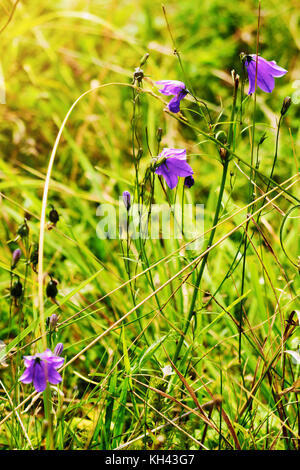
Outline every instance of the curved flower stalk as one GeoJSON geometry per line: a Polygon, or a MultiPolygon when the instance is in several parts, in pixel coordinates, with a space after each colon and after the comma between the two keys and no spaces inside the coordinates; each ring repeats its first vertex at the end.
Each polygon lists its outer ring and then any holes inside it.
{"type": "Polygon", "coordinates": [[[168,105],[169,110],[174,113],[178,113],[180,110],[180,103],[183,98],[187,95],[188,91],[185,86],[183,82],[175,80],[161,80],[154,83],[159,86],[163,87],[159,89],[160,93],[161,93],[167,96],[173,96],[168,105]]]}
{"type": "Polygon", "coordinates": [[[249,88],[248,95],[253,94],[255,90],[256,66],[256,57],[257,57],[257,86],[267,93],[271,93],[274,89],[275,83],[274,77],[280,77],[286,74],[288,71],[278,65],[277,65],[275,61],[268,61],[262,57],[255,54],[251,54],[244,57],[245,61],[245,65],[248,73],[249,83],[249,88]]]}
{"type": "Polygon", "coordinates": [[[53,354],[50,349],[46,349],[43,353],[39,353],[32,356],[24,356],[24,363],[26,370],[18,380],[28,385],[33,382],[36,392],[43,392],[46,388],[48,382],[52,384],[59,384],[63,379],[56,369],[62,366],[65,359],[55,354],[56,353],[62,353],[62,345],[60,342],[56,347],[53,354]]]}
{"type": "Polygon", "coordinates": [[[193,171],[189,164],[186,161],[186,149],[180,149],[164,148],[158,157],[162,159],[162,163],[156,168],[155,173],[159,175],[163,176],[169,188],[173,189],[177,186],[178,182],[178,177],[187,177],[193,175],[193,171]]]}

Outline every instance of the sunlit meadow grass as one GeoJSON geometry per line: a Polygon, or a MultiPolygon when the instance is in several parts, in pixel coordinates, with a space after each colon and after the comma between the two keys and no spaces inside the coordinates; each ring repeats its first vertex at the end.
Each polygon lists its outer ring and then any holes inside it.
{"type": "Polygon", "coordinates": [[[0,5],[0,35],[2,50],[0,62],[0,108],[1,282],[0,449],[123,449],[296,450],[300,443],[299,368],[287,350],[296,352],[299,344],[299,159],[299,27],[300,15],[297,0],[261,2],[261,9],[256,1],[166,1],[164,11],[160,1],[85,1],[32,2],[4,0],[0,5]],[[204,205],[204,228],[197,251],[187,249],[188,239],[142,239],[98,237],[99,209],[108,203],[117,209],[122,192],[129,191],[135,202],[163,204],[180,203],[204,205]],[[59,343],[63,343],[62,383],[49,385],[44,393],[38,393],[32,385],[18,381],[24,371],[23,355],[32,356],[59,343]],[[183,177],[172,191],[149,167],[153,160],[165,148],[186,149],[195,182],[191,189],[183,186],[183,177]],[[276,79],[273,93],[258,91],[250,97],[239,53],[256,54],[256,49],[266,60],[274,60],[289,73],[276,79]],[[168,111],[169,97],[159,93],[155,80],[182,80],[190,92],[180,103],[181,113],[173,114],[168,111]],[[290,95],[292,102],[287,113],[281,113],[283,100],[290,95]],[[134,71],[141,65],[144,78],[134,80],[134,71]],[[12,255],[17,248],[22,252],[20,260],[12,255]]]}

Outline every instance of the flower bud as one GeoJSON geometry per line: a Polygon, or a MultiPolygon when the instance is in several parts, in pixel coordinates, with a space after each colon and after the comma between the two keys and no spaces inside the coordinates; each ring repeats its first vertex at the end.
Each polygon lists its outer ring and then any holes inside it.
{"type": "Polygon", "coordinates": [[[16,299],[21,297],[23,292],[23,288],[22,284],[19,279],[18,280],[14,282],[11,288],[11,295],[16,299]]]}
{"type": "Polygon", "coordinates": [[[159,127],[157,130],[156,134],[157,142],[160,143],[162,138],[162,134],[163,132],[162,128],[159,127]]]}
{"type": "Polygon", "coordinates": [[[48,284],[46,288],[46,293],[47,297],[49,297],[53,299],[57,296],[58,291],[57,286],[57,281],[51,279],[48,284]]]}
{"type": "Polygon", "coordinates": [[[61,356],[61,355],[63,351],[63,343],[58,343],[55,347],[53,353],[57,356],[61,356]]]}
{"type": "Polygon", "coordinates": [[[49,320],[49,326],[51,330],[54,330],[56,327],[58,321],[58,317],[55,313],[53,314],[49,317],[48,316],[49,320]]]}
{"type": "Polygon", "coordinates": [[[227,157],[228,152],[226,148],[222,147],[219,150],[220,156],[223,162],[224,161],[225,161],[227,157]]]}
{"type": "Polygon", "coordinates": [[[36,266],[38,263],[38,252],[39,250],[38,245],[34,244],[32,247],[32,250],[30,256],[30,263],[34,266],[36,266]]]}
{"type": "Polygon", "coordinates": [[[291,104],[291,98],[289,96],[284,98],[281,110],[281,115],[284,116],[287,112],[291,104]]]}
{"type": "Polygon", "coordinates": [[[28,227],[26,219],[24,219],[24,223],[19,226],[17,232],[18,235],[22,238],[24,238],[28,236],[29,232],[29,227],[28,227]]]}
{"type": "Polygon", "coordinates": [[[149,53],[146,53],[142,58],[140,63],[140,67],[141,67],[145,64],[149,57],[149,53]]]}
{"type": "Polygon", "coordinates": [[[187,176],[186,178],[185,176],[184,185],[185,186],[188,188],[191,188],[194,184],[194,180],[193,176],[187,176]]]}
{"type": "Polygon", "coordinates": [[[131,206],[131,196],[129,192],[128,191],[124,191],[122,196],[123,198],[124,205],[127,211],[129,211],[129,210],[131,206]]]}
{"type": "Polygon", "coordinates": [[[59,214],[58,213],[54,207],[52,207],[51,211],[49,213],[49,219],[54,225],[58,222],[59,218],[59,214]]]}
{"type": "Polygon", "coordinates": [[[15,249],[12,255],[12,262],[11,269],[14,269],[16,266],[20,258],[22,253],[20,249],[16,249],[16,251],[15,249]]]}

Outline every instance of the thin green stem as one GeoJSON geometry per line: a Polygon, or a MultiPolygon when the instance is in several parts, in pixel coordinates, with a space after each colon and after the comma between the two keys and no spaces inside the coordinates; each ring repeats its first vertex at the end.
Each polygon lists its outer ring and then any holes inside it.
{"type": "MultiPolygon", "coordinates": [[[[176,349],[174,359],[174,363],[176,363],[178,359],[183,343],[185,334],[187,333],[190,323],[194,313],[195,304],[197,299],[199,288],[207,261],[209,255],[208,251],[203,258],[201,264],[194,289],[192,299],[189,310],[186,322],[183,331],[183,335],[181,336],[176,349]]],[[[213,223],[214,229],[210,233],[210,237],[206,249],[208,249],[212,245],[216,229],[216,226],[218,222],[221,209],[222,205],[222,200],[224,192],[227,173],[229,162],[228,158],[226,158],[223,167],[222,177],[218,200],[213,223]]]]}

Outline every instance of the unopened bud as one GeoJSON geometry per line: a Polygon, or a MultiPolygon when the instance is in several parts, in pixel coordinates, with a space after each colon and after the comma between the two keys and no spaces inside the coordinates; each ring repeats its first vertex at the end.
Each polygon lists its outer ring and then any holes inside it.
{"type": "Polygon", "coordinates": [[[28,236],[29,232],[29,227],[28,227],[26,219],[25,219],[23,224],[22,224],[18,227],[17,234],[22,238],[24,238],[28,236]]]}
{"type": "Polygon", "coordinates": [[[57,356],[61,356],[61,355],[63,351],[63,347],[64,349],[63,343],[58,343],[55,347],[53,353],[57,356]]]}
{"type": "Polygon", "coordinates": [[[53,299],[57,296],[58,291],[57,286],[57,281],[51,279],[48,284],[46,288],[46,293],[47,297],[49,297],[53,299]]]}
{"type": "Polygon", "coordinates": [[[53,314],[49,317],[48,316],[49,320],[49,326],[51,330],[55,330],[58,320],[58,317],[55,313],[53,314]]]}
{"type": "Polygon", "coordinates": [[[131,206],[131,196],[129,192],[128,191],[124,191],[122,196],[123,198],[124,205],[127,211],[129,211],[129,210],[131,206]]]}
{"type": "Polygon", "coordinates": [[[12,297],[16,298],[20,298],[21,297],[23,292],[23,288],[22,284],[19,279],[18,280],[14,282],[11,288],[11,293],[12,297]]]}
{"type": "Polygon", "coordinates": [[[284,116],[287,112],[291,104],[291,98],[289,96],[284,98],[281,110],[281,115],[284,116]]]}
{"type": "Polygon", "coordinates": [[[156,134],[157,142],[160,143],[162,138],[162,134],[163,132],[162,128],[159,127],[157,130],[156,134]]]}
{"type": "Polygon", "coordinates": [[[146,53],[142,58],[140,63],[140,67],[141,67],[145,64],[149,57],[149,53],[146,53]]]}
{"type": "Polygon", "coordinates": [[[52,207],[51,211],[49,213],[49,219],[54,225],[58,222],[59,218],[59,214],[58,213],[54,207],[52,207]]]}
{"type": "Polygon", "coordinates": [[[38,245],[34,244],[32,247],[32,249],[30,257],[30,263],[34,266],[36,266],[38,263],[38,252],[39,250],[38,245]]]}
{"type": "Polygon", "coordinates": [[[186,178],[185,176],[184,185],[185,186],[188,188],[191,188],[194,184],[194,180],[193,176],[187,176],[186,178]]]}
{"type": "Polygon", "coordinates": [[[16,266],[20,258],[22,253],[20,249],[16,249],[16,251],[15,249],[12,255],[12,262],[11,269],[14,269],[16,266]]]}
{"type": "Polygon", "coordinates": [[[222,147],[221,147],[219,151],[220,155],[220,156],[223,161],[226,160],[228,152],[226,148],[222,147]]]}

